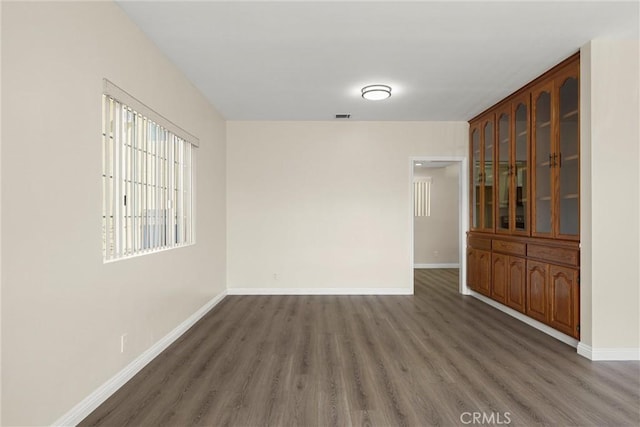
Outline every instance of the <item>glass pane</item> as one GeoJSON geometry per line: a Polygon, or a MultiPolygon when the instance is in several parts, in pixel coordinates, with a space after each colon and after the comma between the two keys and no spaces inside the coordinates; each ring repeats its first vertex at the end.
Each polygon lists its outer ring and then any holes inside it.
{"type": "Polygon", "coordinates": [[[472,165],[472,178],[473,182],[472,195],[473,198],[472,203],[472,228],[479,228],[480,226],[479,222],[480,202],[481,177],[480,170],[480,137],[478,129],[474,129],[472,132],[472,157],[471,161],[472,165]]]}
{"type": "Polygon", "coordinates": [[[552,189],[551,172],[550,168],[551,164],[551,115],[550,94],[547,92],[542,92],[536,100],[535,129],[535,150],[536,155],[535,176],[536,193],[535,196],[536,232],[543,233],[551,233],[551,201],[552,189]]]}
{"type": "Polygon", "coordinates": [[[528,165],[528,158],[527,135],[528,131],[527,120],[527,106],[524,104],[519,104],[516,109],[515,114],[515,163],[514,167],[515,183],[515,230],[528,230],[528,203],[527,199],[528,187],[527,177],[528,165]]]}
{"type": "Polygon", "coordinates": [[[579,235],[579,157],[578,153],[579,145],[578,97],[579,89],[577,78],[568,78],[560,88],[559,95],[559,107],[560,111],[559,124],[559,151],[558,155],[559,179],[559,216],[560,234],[579,235]]]}
{"type": "Polygon", "coordinates": [[[484,155],[484,204],[483,208],[484,218],[484,228],[488,229],[493,228],[493,181],[494,177],[493,172],[493,151],[494,147],[493,134],[493,126],[492,122],[488,122],[485,126],[484,131],[484,144],[485,148],[484,155]]]}
{"type": "Polygon", "coordinates": [[[510,137],[509,114],[502,114],[498,121],[498,130],[497,173],[498,173],[496,182],[497,188],[498,209],[497,228],[504,230],[508,230],[510,217],[509,195],[511,171],[510,166],[510,137]]]}

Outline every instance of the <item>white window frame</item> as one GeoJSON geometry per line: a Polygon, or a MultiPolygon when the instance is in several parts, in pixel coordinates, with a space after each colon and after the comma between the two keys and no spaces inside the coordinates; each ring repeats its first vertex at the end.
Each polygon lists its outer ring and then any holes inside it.
{"type": "Polygon", "coordinates": [[[163,117],[112,83],[105,79],[103,96],[102,153],[103,204],[102,213],[103,259],[105,263],[195,244],[195,164],[198,139],[163,117]]]}

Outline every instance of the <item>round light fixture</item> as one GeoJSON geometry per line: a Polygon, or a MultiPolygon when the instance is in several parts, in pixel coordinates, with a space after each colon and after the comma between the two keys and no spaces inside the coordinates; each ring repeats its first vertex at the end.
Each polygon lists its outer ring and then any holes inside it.
{"type": "Polygon", "coordinates": [[[389,98],[391,95],[391,87],[386,85],[375,84],[377,85],[370,85],[366,86],[361,89],[362,97],[368,100],[383,100],[389,98]]]}

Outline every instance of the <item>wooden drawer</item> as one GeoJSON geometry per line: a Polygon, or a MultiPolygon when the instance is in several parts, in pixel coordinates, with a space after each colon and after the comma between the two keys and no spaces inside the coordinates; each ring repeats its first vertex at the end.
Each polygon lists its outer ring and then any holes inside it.
{"type": "Polygon", "coordinates": [[[553,263],[557,263],[575,266],[579,266],[579,251],[575,249],[543,246],[541,245],[529,244],[527,247],[527,256],[529,257],[547,261],[553,263]]]}
{"type": "Polygon", "coordinates": [[[521,242],[517,242],[498,240],[492,240],[492,249],[495,251],[509,254],[525,256],[526,254],[526,244],[521,242]]]}
{"type": "Polygon", "coordinates": [[[468,242],[468,246],[473,248],[476,249],[487,250],[491,251],[491,241],[490,239],[486,239],[475,237],[469,237],[468,242]]]}

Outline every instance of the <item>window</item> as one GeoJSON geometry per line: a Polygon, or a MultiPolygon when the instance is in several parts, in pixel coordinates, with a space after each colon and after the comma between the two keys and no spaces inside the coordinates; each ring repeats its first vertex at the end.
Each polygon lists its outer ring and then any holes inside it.
{"type": "Polygon", "coordinates": [[[417,217],[426,216],[430,216],[430,211],[431,205],[430,201],[431,189],[431,177],[421,178],[414,181],[414,216],[417,217]]]}
{"type": "Polygon", "coordinates": [[[150,109],[105,79],[105,91],[103,97],[103,159],[102,166],[103,188],[102,228],[103,240],[103,254],[105,262],[187,245],[195,243],[194,226],[194,170],[197,139],[150,109]]]}

